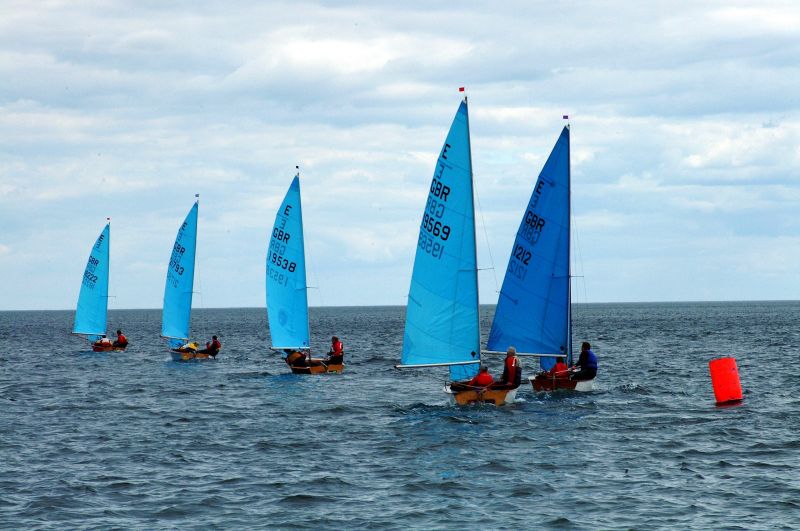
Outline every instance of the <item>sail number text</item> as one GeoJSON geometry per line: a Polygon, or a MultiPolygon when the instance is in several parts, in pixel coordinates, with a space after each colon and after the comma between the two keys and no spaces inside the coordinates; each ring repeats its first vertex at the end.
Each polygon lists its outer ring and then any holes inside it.
{"type": "Polygon", "coordinates": [[[270,256],[270,262],[275,265],[290,272],[294,272],[297,266],[296,262],[290,261],[277,253],[273,252],[270,256]]]}
{"type": "MultiPolygon", "coordinates": [[[[94,256],[90,255],[84,274],[82,281],[82,284],[91,289],[93,289],[98,278],[94,273],[96,269],[100,262],[99,259],[95,258],[94,256]]],[[[99,241],[103,238],[102,234],[99,241]]]]}
{"type": "Polygon", "coordinates": [[[520,230],[520,236],[529,242],[534,245],[538,242],[547,221],[533,212],[529,208],[526,212],[524,220],[520,230]]]}

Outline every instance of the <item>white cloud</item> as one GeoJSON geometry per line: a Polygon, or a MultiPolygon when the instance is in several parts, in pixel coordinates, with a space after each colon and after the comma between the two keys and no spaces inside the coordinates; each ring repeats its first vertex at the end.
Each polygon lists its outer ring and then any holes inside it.
{"type": "MultiPolygon", "coordinates": [[[[469,93],[474,172],[478,197],[479,263],[490,266],[486,239],[501,272],[533,183],[568,114],[572,123],[573,206],[589,292],[594,300],[648,300],[681,297],[729,298],[729,285],[749,283],[747,297],[799,297],[790,248],[800,230],[800,97],[796,91],[799,6],[777,1],[755,5],[682,2],[667,5],[502,3],[449,6],[418,2],[237,2],[231,5],[196,3],[191,9],[159,3],[6,2],[0,27],[0,224],[4,232],[0,274],[42,291],[40,295],[12,291],[3,299],[7,307],[72,306],[88,248],[107,215],[114,217],[113,287],[120,306],[149,307],[160,305],[165,255],[195,192],[201,194],[201,254],[206,306],[262,305],[264,239],[297,164],[301,165],[307,243],[327,303],[402,303],[408,287],[416,230],[436,157],[464,85],[469,93]],[[718,263],[735,265],[722,274],[696,257],[711,248],[718,263]],[[233,266],[241,273],[236,282],[228,275],[233,266]]],[[[494,301],[494,285],[482,278],[482,301],[494,301]]]]}

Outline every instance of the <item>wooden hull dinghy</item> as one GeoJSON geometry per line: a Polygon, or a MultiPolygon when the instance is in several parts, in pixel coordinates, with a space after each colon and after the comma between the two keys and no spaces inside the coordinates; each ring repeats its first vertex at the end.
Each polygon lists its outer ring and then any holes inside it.
{"type": "Polygon", "coordinates": [[[294,374],[308,374],[341,373],[344,369],[343,357],[333,358],[312,358],[309,351],[310,345],[305,251],[299,168],[277,212],[269,244],[266,263],[266,282],[267,314],[273,351],[284,356],[284,360],[294,374]]]}
{"type": "Polygon", "coordinates": [[[539,358],[539,364],[544,373],[529,378],[535,392],[564,391],[591,391],[594,380],[571,380],[568,373],[548,374],[559,361],[568,365],[573,365],[570,248],[571,171],[570,166],[570,130],[568,124],[563,129],[540,173],[519,226],[500,293],[487,345],[489,351],[502,351],[513,345],[519,352],[518,356],[539,358]]]}
{"type": "MultiPolygon", "coordinates": [[[[203,361],[211,359],[216,359],[216,357],[219,353],[213,355],[209,352],[202,351],[195,348],[181,348],[170,349],[170,353],[173,361],[183,362],[188,361],[203,361]]],[[[192,343],[189,345],[193,345],[197,346],[197,343],[192,343]]]]}
{"type": "Polygon", "coordinates": [[[456,405],[463,406],[481,403],[485,403],[499,405],[511,404],[515,400],[518,388],[508,389],[494,389],[490,386],[488,389],[471,387],[465,384],[455,382],[444,386],[444,391],[450,396],[451,404],[456,405]]]}
{"type": "Polygon", "coordinates": [[[544,374],[528,377],[531,383],[534,391],[538,393],[560,391],[567,391],[588,392],[593,390],[594,379],[588,380],[572,380],[568,378],[559,378],[544,374]]]}
{"type": "Polygon", "coordinates": [[[311,374],[334,373],[341,373],[344,369],[344,364],[342,359],[334,360],[315,358],[309,358],[303,352],[295,351],[286,356],[285,361],[294,374],[311,374]]]}
{"type": "Polygon", "coordinates": [[[126,350],[127,346],[122,347],[111,344],[106,345],[102,344],[92,343],[92,352],[123,352],[126,350]]]}
{"type": "Polygon", "coordinates": [[[505,404],[513,402],[517,388],[477,388],[467,384],[480,370],[480,327],[472,167],[467,98],[465,96],[458,109],[439,155],[420,224],[408,300],[401,363],[395,367],[399,369],[425,369],[441,367],[448,369],[450,382],[443,389],[452,404],[465,405],[476,403],[505,404]]]}
{"type": "Polygon", "coordinates": [[[162,337],[167,339],[170,355],[173,361],[201,361],[215,358],[219,351],[215,354],[200,348],[198,343],[189,341],[196,252],[199,208],[199,199],[196,200],[178,230],[173,246],[166,277],[162,315],[162,337]]]}
{"type": "Polygon", "coordinates": [[[76,311],[73,330],[73,334],[81,336],[88,341],[92,352],[123,352],[127,346],[115,346],[111,341],[105,337],[107,322],[109,272],[110,256],[110,220],[108,222],[92,247],[83,276],[76,311]]]}

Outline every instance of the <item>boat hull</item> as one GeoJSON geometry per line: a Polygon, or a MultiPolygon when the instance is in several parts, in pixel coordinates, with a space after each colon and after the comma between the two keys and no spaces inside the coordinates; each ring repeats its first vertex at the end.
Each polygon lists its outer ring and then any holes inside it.
{"type": "Polygon", "coordinates": [[[92,352],[124,352],[127,347],[115,347],[111,345],[96,345],[92,344],[92,352]]]}
{"type": "Polygon", "coordinates": [[[192,361],[203,361],[211,359],[215,359],[211,355],[207,353],[170,350],[170,353],[173,361],[183,362],[192,361]]]}
{"type": "Polygon", "coordinates": [[[289,366],[293,374],[312,374],[335,373],[342,373],[344,369],[344,363],[334,364],[325,364],[324,360],[312,359],[311,362],[311,366],[289,366]]]}
{"type": "Polygon", "coordinates": [[[448,394],[452,405],[464,406],[479,403],[485,403],[498,405],[510,404],[514,402],[518,388],[512,389],[462,390],[456,391],[452,390],[450,385],[445,385],[444,392],[448,394]]]}
{"type": "Polygon", "coordinates": [[[534,376],[528,378],[535,392],[540,393],[544,392],[563,391],[589,392],[593,390],[594,379],[588,380],[573,380],[566,378],[558,378],[534,376]]]}

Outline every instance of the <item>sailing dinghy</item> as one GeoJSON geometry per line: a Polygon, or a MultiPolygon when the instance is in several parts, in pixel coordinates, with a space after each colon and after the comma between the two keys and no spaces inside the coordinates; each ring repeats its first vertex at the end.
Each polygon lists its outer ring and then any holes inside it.
{"type": "Polygon", "coordinates": [[[462,405],[479,402],[500,404],[513,402],[517,389],[493,389],[489,387],[472,387],[462,382],[478,373],[480,362],[480,345],[477,268],[472,167],[467,100],[466,96],[459,107],[439,156],[430,187],[420,228],[408,300],[401,363],[396,368],[415,368],[448,367],[451,381],[445,384],[444,390],[455,404],[462,405]]]}
{"type": "Polygon", "coordinates": [[[110,222],[108,222],[92,247],[82,280],[76,311],[72,334],[84,336],[91,344],[93,352],[124,351],[126,346],[114,346],[110,340],[104,339],[106,335],[108,298],[110,250],[110,222]]]}
{"type": "Polygon", "coordinates": [[[591,391],[594,380],[572,380],[569,371],[549,373],[558,358],[563,358],[570,367],[573,361],[572,342],[570,262],[570,132],[568,124],[563,129],[537,180],[517,233],[499,297],[487,346],[489,352],[498,352],[513,344],[518,351],[517,356],[538,357],[543,373],[528,378],[536,392],[559,390],[591,391]]]}
{"type": "Polygon", "coordinates": [[[267,315],[272,345],[271,349],[281,353],[294,374],[340,373],[344,370],[343,362],[329,363],[327,359],[311,358],[309,339],[309,324],[303,226],[299,174],[295,176],[277,212],[268,249],[266,263],[266,293],[267,315]]]}
{"type": "Polygon", "coordinates": [[[161,337],[166,338],[173,361],[204,360],[217,355],[206,352],[195,342],[189,342],[189,337],[194,279],[199,201],[197,199],[179,229],[174,243],[167,272],[162,313],[162,328],[161,337]]]}

